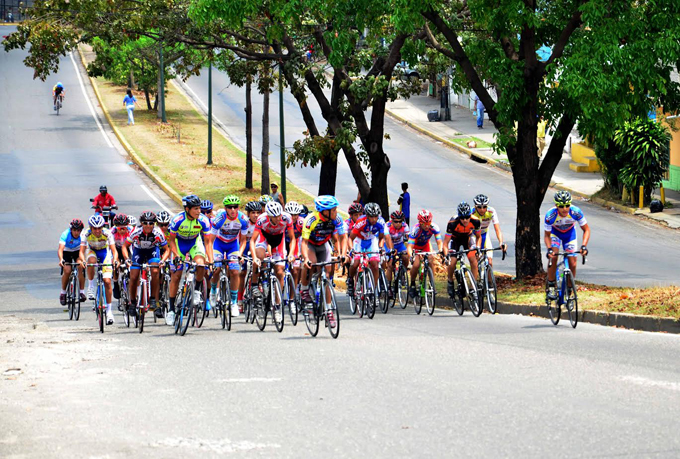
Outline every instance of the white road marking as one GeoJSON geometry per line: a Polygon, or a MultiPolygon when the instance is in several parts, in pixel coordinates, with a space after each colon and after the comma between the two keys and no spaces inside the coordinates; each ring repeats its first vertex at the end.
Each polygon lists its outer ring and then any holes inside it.
{"type": "Polygon", "coordinates": [[[271,378],[256,377],[252,378],[241,378],[223,379],[218,382],[235,383],[258,382],[276,382],[281,381],[281,378],[271,378]]]}
{"type": "Polygon", "coordinates": [[[164,205],[150,190],[150,189],[143,184],[139,185],[162,209],[169,213],[172,213],[169,208],[164,205]]]}
{"type": "Polygon", "coordinates": [[[680,391],[680,383],[667,381],[660,381],[638,376],[625,376],[620,378],[623,381],[647,387],[657,387],[671,390],[676,391],[680,391]]]}
{"type": "Polygon", "coordinates": [[[228,439],[201,439],[193,437],[185,438],[167,438],[156,442],[150,445],[156,447],[183,448],[191,450],[198,450],[222,454],[270,448],[280,448],[282,445],[271,443],[258,443],[246,440],[242,441],[232,441],[228,439]]]}
{"type": "Polygon", "coordinates": [[[76,75],[79,81],[81,89],[85,98],[85,100],[95,121],[107,144],[110,148],[114,148],[114,146],[108,137],[97,117],[94,108],[91,103],[87,94],[83,81],[76,63],[72,51],[69,54],[75,70],[76,71],[76,75]]]}

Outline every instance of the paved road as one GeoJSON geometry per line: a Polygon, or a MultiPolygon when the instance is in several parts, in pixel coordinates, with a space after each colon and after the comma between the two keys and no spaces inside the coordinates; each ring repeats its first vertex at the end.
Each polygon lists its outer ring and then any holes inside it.
{"type": "Polygon", "coordinates": [[[415,315],[411,309],[394,311],[370,321],[343,314],[340,339],[332,340],[323,329],[316,340],[306,335],[304,328],[287,326],[280,335],[270,327],[263,333],[237,319],[231,332],[220,330],[214,319],[183,337],[174,336],[166,326],[149,324],[142,336],[118,322],[101,335],[95,328],[94,314],[86,308],[79,322],[69,322],[57,302],[56,239],[71,215],[88,215],[86,198],[103,180],[114,190],[123,207],[135,212],[158,205],[140,189],[145,180],[127,166],[116,148],[110,148],[89,111],[69,57],[63,60],[59,78],[69,90],[63,115],[53,116],[48,98],[51,84],[32,81],[30,71],[21,66],[22,53],[0,54],[0,120],[0,186],[4,198],[0,203],[0,413],[0,457],[58,458],[85,457],[301,457],[423,457],[477,456],[568,457],[585,456],[678,457],[680,441],[673,433],[680,413],[680,371],[677,364],[679,336],[633,332],[582,324],[575,330],[539,319],[511,316],[460,317],[439,309],[433,317],[415,315]]]}
{"type": "MultiPolygon", "coordinates": [[[[514,242],[516,211],[516,202],[513,183],[509,174],[496,168],[476,163],[464,156],[386,117],[386,131],[392,138],[384,143],[391,160],[389,194],[395,206],[402,182],[409,182],[413,201],[412,209],[429,208],[434,212],[436,221],[443,227],[461,200],[470,200],[479,192],[487,192],[500,216],[503,233],[511,248],[509,259],[498,267],[505,272],[514,273],[514,242]]],[[[615,213],[598,206],[578,202],[584,211],[593,232],[590,245],[591,255],[586,266],[579,268],[579,276],[592,282],[613,285],[643,286],[678,283],[675,260],[680,256],[680,232],[625,215],[615,213]]],[[[245,149],[244,91],[231,84],[225,74],[213,71],[213,113],[226,127],[229,135],[238,146],[245,149]]],[[[305,126],[294,98],[287,92],[284,98],[287,146],[302,137],[305,126]]],[[[356,189],[345,160],[341,156],[338,175],[338,195],[342,202],[349,203],[356,197],[356,189]]],[[[272,96],[270,146],[276,153],[269,158],[273,168],[279,171],[278,94],[272,96]]],[[[313,193],[317,190],[318,170],[297,167],[288,171],[289,178],[313,193]]],[[[261,148],[261,95],[254,93],[253,102],[254,150],[258,155],[261,148]]],[[[205,104],[207,100],[207,72],[188,80],[189,94],[205,104]]],[[[309,105],[317,120],[323,120],[314,98],[309,97],[309,105]]],[[[542,207],[543,215],[552,205],[552,192],[548,192],[542,207]]]]}

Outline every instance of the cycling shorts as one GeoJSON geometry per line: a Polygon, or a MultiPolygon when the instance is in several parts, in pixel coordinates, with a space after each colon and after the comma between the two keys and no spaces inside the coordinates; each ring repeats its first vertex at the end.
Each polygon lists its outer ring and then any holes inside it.
{"type": "Polygon", "coordinates": [[[177,249],[180,259],[185,260],[185,256],[190,256],[194,261],[196,257],[206,257],[204,245],[202,240],[198,236],[196,239],[192,240],[175,239],[177,249]]]}
{"type": "MultiPolygon", "coordinates": [[[[396,251],[398,253],[404,252],[407,250],[406,245],[404,242],[402,242],[398,244],[395,244],[392,250],[396,251]]],[[[392,251],[390,249],[386,249],[386,252],[389,253],[392,251]]]]}
{"type": "MultiPolygon", "coordinates": [[[[355,238],[353,247],[354,253],[353,259],[356,261],[361,258],[361,253],[372,252],[379,252],[378,238],[373,238],[366,240],[360,240],[359,238],[355,238]]],[[[380,255],[376,253],[369,256],[369,261],[380,261],[380,255]]]]}
{"type": "Polygon", "coordinates": [[[577,251],[577,236],[575,227],[573,227],[564,233],[552,231],[551,236],[552,247],[559,249],[560,245],[564,246],[564,251],[572,253],[577,251]]]}
{"type": "Polygon", "coordinates": [[[280,261],[286,258],[286,246],[284,237],[276,238],[267,238],[261,234],[260,234],[257,240],[255,248],[258,249],[263,249],[266,251],[267,247],[271,245],[271,243],[279,243],[275,246],[272,245],[271,252],[271,261],[280,261]]]}
{"type": "MultiPolygon", "coordinates": [[[[481,244],[481,248],[488,249],[492,249],[491,238],[488,231],[483,233],[482,233],[481,237],[482,239],[481,244]]],[[[490,252],[486,252],[488,258],[492,260],[494,251],[488,251],[490,252]]]]}
{"type": "Polygon", "coordinates": [[[476,239],[474,234],[469,234],[471,235],[467,235],[457,236],[452,238],[449,244],[449,250],[454,251],[458,251],[461,246],[463,247],[463,250],[473,249],[477,248],[476,245],[476,239]]]}
{"type": "Polygon", "coordinates": [[[73,263],[77,262],[80,252],[78,251],[64,251],[63,254],[63,260],[68,263],[73,263]]]}
{"type": "MultiPolygon", "coordinates": [[[[86,258],[89,264],[89,259],[92,257],[96,257],[96,262],[104,264],[111,264],[113,259],[111,252],[108,248],[99,250],[94,250],[89,247],[86,254],[86,258]]],[[[104,279],[112,279],[113,270],[113,266],[104,266],[102,269],[104,279]]]]}
{"type": "Polygon", "coordinates": [[[240,271],[241,267],[238,260],[239,244],[238,239],[227,243],[219,239],[216,239],[213,244],[214,258],[215,262],[221,262],[226,259],[228,260],[228,270],[240,271]]]}
{"type": "Polygon", "coordinates": [[[427,252],[431,251],[431,245],[429,241],[428,240],[427,244],[420,246],[422,245],[413,245],[413,251],[414,253],[423,252],[427,252]]]}
{"type": "Polygon", "coordinates": [[[159,263],[160,259],[158,256],[158,251],[155,247],[151,249],[142,249],[134,248],[132,254],[132,259],[133,265],[130,270],[140,269],[140,266],[134,266],[134,264],[139,264],[148,263],[146,264],[159,263]]]}
{"type": "Polygon", "coordinates": [[[320,245],[316,245],[311,243],[308,244],[308,252],[311,251],[315,253],[317,263],[322,263],[331,262],[332,250],[330,243],[326,241],[326,243],[320,245]]]}

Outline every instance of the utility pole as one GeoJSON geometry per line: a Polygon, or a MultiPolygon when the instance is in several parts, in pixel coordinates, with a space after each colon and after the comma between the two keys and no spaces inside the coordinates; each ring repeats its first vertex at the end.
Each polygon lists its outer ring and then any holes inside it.
{"type": "Polygon", "coordinates": [[[208,81],[208,156],[207,165],[213,165],[212,156],[212,61],[209,62],[208,81]]]}
{"type": "Polygon", "coordinates": [[[279,69],[279,108],[280,130],[280,153],[281,175],[281,191],[285,202],[287,202],[286,193],[286,176],[285,153],[284,115],[284,109],[283,102],[284,104],[283,91],[283,62],[280,62],[279,69]]]}

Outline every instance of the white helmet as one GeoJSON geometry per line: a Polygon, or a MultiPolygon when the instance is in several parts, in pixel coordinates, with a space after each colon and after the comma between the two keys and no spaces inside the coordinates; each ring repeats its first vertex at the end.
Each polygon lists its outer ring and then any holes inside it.
{"type": "Polygon", "coordinates": [[[130,226],[135,227],[137,226],[138,222],[137,218],[133,216],[130,216],[129,218],[129,222],[130,226]]]}
{"type": "Polygon", "coordinates": [[[100,228],[104,227],[105,223],[105,222],[104,218],[100,215],[96,214],[90,217],[88,221],[90,227],[95,228],[100,228]]]}
{"type": "Polygon", "coordinates": [[[284,211],[293,215],[299,215],[302,211],[303,210],[302,205],[301,205],[295,201],[291,201],[286,204],[284,211]]]}
{"type": "Polygon", "coordinates": [[[268,216],[273,217],[277,217],[282,215],[283,209],[280,203],[279,202],[271,201],[273,202],[268,202],[265,207],[265,211],[268,216]]]}

